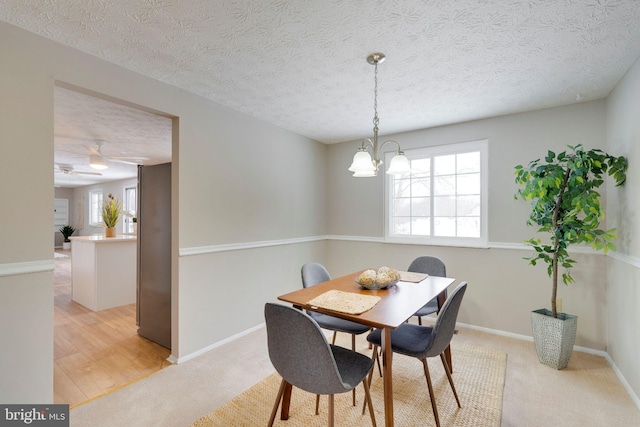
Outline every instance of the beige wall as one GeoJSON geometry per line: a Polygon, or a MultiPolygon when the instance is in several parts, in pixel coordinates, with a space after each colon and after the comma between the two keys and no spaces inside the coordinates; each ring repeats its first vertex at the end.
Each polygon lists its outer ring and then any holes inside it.
{"type": "Polygon", "coordinates": [[[52,402],[53,358],[53,308],[52,269],[53,235],[51,230],[54,194],[53,179],[53,89],[52,76],[37,66],[38,60],[30,55],[23,55],[23,50],[31,48],[30,39],[16,44],[8,42],[18,37],[15,31],[7,31],[6,26],[0,26],[0,38],[2,45],[0,52],[0,117],[0,197],[2,201],[2,222],[4,226],[0,228],[0,241],[13,243],[0,246],[0,258],[4,273],[0,278],[0,338],[4,350],[0,358],[0,402],[52,402]],[[24,174],[24,167],[29,167],[30,174],[24,174]],[[16,269],[24,274],[11,274],[16,269]],[[32,272],[35,270],[49,270],[44,272],[32,272]]]}
{"type": "MultiPolygon", "coordinates": [[[[550,306],[551,285],[544,266],[531,267],[523,258],[531,253],[522,242],[535,235],[535,229],[527,227],[528,207],[525,202],[515,200],[514,166],[544,156],[548,148],[558,152],[570,145],[583,144],[587,147],[605,147],[605,104],[603,100],[494,118],[389,136],[405,149],[426,145],[436,145],[485,139],[489,140],[489,249],[482,249],[390,244],[381,243],[384,235],[383,177],[354,179],[347,169],[359,142],[353,142],[330,146],[329,161],[330,208],[328,216],[330,234],[349,238],[375,240],[379,242],[335,240],[330,243],[328,268],[336,274],[359,268],[387,265],[405,269],[414,257],[425,254],[440,256],[446,262],[448,276],[468,281],[469,286],[459,320],[472,325],[531,337],[530,310],[550,306]]],[[[575,256],[581,262],[574,272],[576,283],[570,287],[561,286],[559,291],[563,301],[563,309],[580,317],[576,345],[605,351],[606,340],[603,305],[605,294],[605,257],[600,254],[579,253],[575,256]]]]}
{"type": "Polygon", "coordinates": [[[640,60],[634,65],[612,93],[607,100],[607,136],[608,150],[616,154],[626,155],[629,161],[629,169],[624,187],[609,191],[607,209],[610,214],[610,226],[618,228],[618,252],[609,258],[607,283],[606,308],[607,351],[635,393],[640,396],[640,366],[637,359],[640,354],[640,267],[640,122],[640,60]]]}
{"type": "MultiPolygon", "coordinates": [[[[173,188],[173,356],[179,360],[262,323],[262,304],[300,286],[299,265],[310,260],[325,262],[334,276],[370,264],[406,265],[414,256],[430,252],[446,259],[449,275],[470,283],[461,322],[529,336],[529,310],[547,305],[549,286],[544,267],[528,267],[520,244],[534,231],[525,226],[527,206],[514,200],[513,166],[544,155],[547,148],[559,150],[568,144],[603,147],[606,136],[610,147],[625,146],[631,156],[637,145],[638,104],[631,92],[638,93],[637,66],[607,109],[604,100],[395,135],[404,148],[489,138],[490,163],[489,249],[471,249],[390,245],[378,242],[383,234],[383,179],[354,179],[346,171],[358,142],[324,146],[162,83],[48,41],[5,24],[0,24],[0,94],[0,191],[3,201],[3,222],[11,227],[0,227],[0,241],[13,243],[0,246],[0,323],[17,326],[0,330],[4,351],[0,357],[0,402],[52,402],[53,318],[51,213],[53,204],[53,90],[56,80],[174,117],[173,188]],[[360,236],[361,240],[314,240],[314,236],[360,236]],[[611,127],[628,106],[632,112],[615,132],[611,127]],[[32,172],[28,177],[21,172],[26,164],[32,172]]],[[[578,254],[581,269],[576,269],[576,284],[561,290],[565,309],[580,316],[577,344],[601,350],[609,347],[638,392],[637,368],[631,362],[637,354],[637,329],[618,330],[624,326],[638,324],[634,276],[625,260],[612,260],[600,255],[578,254]],[[613,262],[607,289],[606,263],[613,262]],[[624,310],[614,302],[624,298],[624,310]]],[[[635,233],[637,196],[625,189],[624,233],[635,233]]],[[[636,242],[631,236],[624,253],[637,258],[636,242]]]]}
{"type": "Polygon", "coordinates": [[[229,337],[243,332],[264,322],[263,312],[265,301],[277,302],[277,296],[286,293],[291,292],[301,287],[301,277],[300,268],[305,262],[314,261],[324,262],[327,243],[323,240],[312,242],[239,250],[223,251],[209,254],[185,256],[181,258],[180,279],[180,309],[181,313],[180,336],[189,338],[181,340],[180,353],[174,356],[180,358],[187,357],[229,337]],[[198,335],[189,332],[195,330],[205,332],[198,335]]]}
{"type": "Polygon", "coordinates": [[[17,326],[0,330],[0,341],[5,349],[0,358],[0,403],[45,403],[53,401],[53,335],[52,246],[51,219],[53,204],[53,94],[56,81],[174,118],[173,168],[173,321],[172,352],[176,359],[235,334],[239,328],[228,325],[235,322],[243,328],[263,322],[262,310],[256,310],[267,300],[273,300],[282,290],[299,287],[300,277],[292,272],[310,257],[317,258],[323,241],[304,241],[310,237],[326,234],[325,206],[326,202],[326,146],[317,143],[170,86],[46,40],[0,22],[0,94],[0,137],[2,152],[0,159],[0,191],[3,201],[3,222],[11,226],[0,228],[0,241],[14,243],[0,246],[0,322],[17,326]],[[218,250],[220,245],[247,244],[224,256],[218,250]],[[187,251],[197,248],[198,255],[179,256],[180,251],[187,251]],[[246,296],[258,299],[247,306],[246,296]],[[272,246],[251,243],[270,241],[272,246]],[[22,173],[26,165],[31,173],[22,173]]]}
{"type": "MultiPolygon", "coordinates": [[[[526,227],[528,208],[526,204],[514,202],[513,197],[516,187],[514,180],[514,166],[545,156],[547,149],[562,150],[568,145],[581,143],[587,147],[605,147],[605,103],[601,100],[567,106],[505,116],[381,137],[381,141],[392,139],[398,141],[404,149],[447,144],[485,139],[489,139],[489,242],[520,243],[531,236],[531,230],[526,227]]],[[[330,145],[328,171],[330,195],[329,232],[336,235],[369,236],[383,237],[384,233],[383,224],[384,211],[383,206],[384,187],[383,174],[373,178],[353,178],[347,169],[361,141],[330,145]]]]}

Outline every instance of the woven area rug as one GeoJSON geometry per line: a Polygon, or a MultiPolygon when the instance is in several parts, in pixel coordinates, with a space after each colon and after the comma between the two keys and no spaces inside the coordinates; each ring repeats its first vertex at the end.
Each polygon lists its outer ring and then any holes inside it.
{"type": "MultiPolygon", "coordinates": [[[[506,368],[506,354],[484,348],[454,343],[452,349],[453,378],[462,406],[458,408],[439,358],[427,359],[435,391],[441,426],[499,427],[501,423],[503,392],[506,368]]],[[[419,360],[396,354],[393,359],[393,378],[394,416],[396,426],[426,426],[435,425],[422,364],[419,360]]],[[[281,378],[276,372],[219,408],[195,422],[191,427],[266,426],[276,397],[281,378]]],[[[315,395],[293,388],[289,421],[281,421],[279,411],[274,425],[294,427],[325,426],[327,422],[327,396],[321,397],[320,415],[315,415],[315,395]]],[[[335,421],[337,426],[372,426],[368,412],[362,415],[363,388],[359,386],[357,390],[357,407],[352,406],[351,393],[335,395],[335,421]]],[[[371,385],[372,399],[378,425],[384,425],[383,381],[376,370],[371,385]]],[[[367,355],[371,352],[364,346],[358,350],[367,355]]]]}

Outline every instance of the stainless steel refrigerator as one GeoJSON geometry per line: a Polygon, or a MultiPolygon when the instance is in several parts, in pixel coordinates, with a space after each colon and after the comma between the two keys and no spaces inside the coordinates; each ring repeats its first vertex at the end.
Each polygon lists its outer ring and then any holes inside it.
{"type": "Polygon", "coordinates": [[[137,316],[138,334],[167,348],[171,348],[171,163],[151,166],[138,166],[138,204],[137,209],[138,227],[137,250],[137,316]]]}

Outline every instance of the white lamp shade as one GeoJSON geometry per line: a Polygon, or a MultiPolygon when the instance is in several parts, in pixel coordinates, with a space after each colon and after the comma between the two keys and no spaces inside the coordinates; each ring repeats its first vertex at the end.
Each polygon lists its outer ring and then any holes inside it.
{"type": "Polygon", "coordinates": [[[376,176],[376,172],[375,169],[371,171],[360,171],[354,172],[353,176],[356,177],[374,177],[376,176]]]}
{"type": "Polygon", "coordinates": [[[386,174],[398,175],[410,173],[411,171],[410,163],[407,157],[404,154],[400,153],[394,156],[391,161],[388,169],[386,174]]]}
{"type": "Polygon", "coordinates": [[[101,156],[97,155],[90,155],[90,157],[89,166],[94,169],[101,170],[107,169],[108,167],[107,159],[101,156]]]}
{"type": "Polygon", "coordinates": [[[354,176],[375,176],[375,166],[373,165],[371,157],[367,150],[359,149],[357,153],[354,156],[353,161],[351,165],[348,169],[349,171],[354,172],[354,176]],[[371,175],[360,175],[365,173],[371,173],[371,175]]]}

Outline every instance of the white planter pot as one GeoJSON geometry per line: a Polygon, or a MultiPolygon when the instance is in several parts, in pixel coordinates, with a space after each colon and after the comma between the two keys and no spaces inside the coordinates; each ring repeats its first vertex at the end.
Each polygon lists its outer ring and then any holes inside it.
{"type": "Polygon", "coordinates": [[[71,242],[63,242],[62,248],[65,250],[67,250],[71,249],[71,242]]]}
{"type": "Polygon", "coordinates": [[[540,363],[559,370],[564,369],[569,362],[575,341],[577,328],[577,316],[564,313],[559,313],[557,318],[552,317],[550,309],[539,309],[531,312],[533,337],[540,363]]]}

